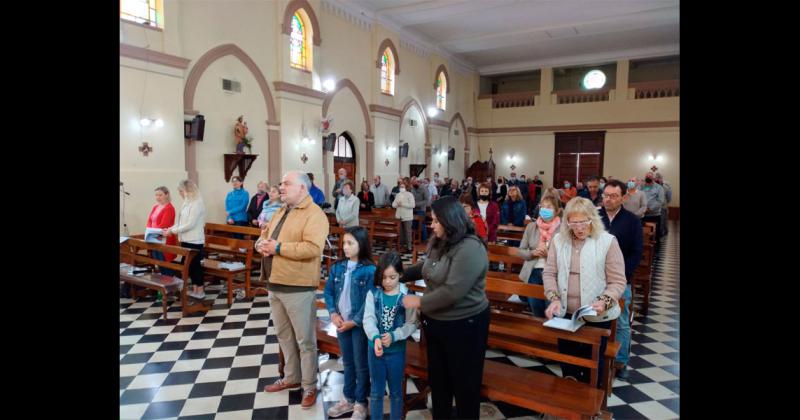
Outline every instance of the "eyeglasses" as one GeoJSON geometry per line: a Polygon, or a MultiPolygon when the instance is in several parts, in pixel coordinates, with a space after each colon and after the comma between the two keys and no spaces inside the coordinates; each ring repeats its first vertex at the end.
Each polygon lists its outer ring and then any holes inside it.
{"type": "Polygon", "coordinates": [[[617,199],[621,197],[621,195],[617,194],[604,194],[601,196],[605,199],[609,198],[613,199],[617,199]]]}
{"type": "Polygon", "coordinates": [[[568,222],[568,226],[572,228],[583,227],[585,227],[591,224],[591,221],[589,220],[584,220],[586,221],[572,222],[568,222]]]}

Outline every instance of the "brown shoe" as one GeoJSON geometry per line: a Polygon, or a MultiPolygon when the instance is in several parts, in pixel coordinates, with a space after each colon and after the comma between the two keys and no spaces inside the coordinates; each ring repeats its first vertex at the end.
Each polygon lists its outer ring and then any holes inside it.
{"type": "Polygon", "coordinates": [[[316,388],[309,390],[305,390],[303,394],[303,398],[301,402],[301,409],[308,409],[314,406],[316,402],[317,392],[318,392],[316,388]]]}
{"type": "Polygon", "coordinates": [[[264,390],[266,392],[277,392],[282,391],[288,389],[295,389],[300,387],[302,385],[299,383],[293,384],[289,384],[285,383],[283,379],[279,379],[274,383],[265,387],[264,390]]]}

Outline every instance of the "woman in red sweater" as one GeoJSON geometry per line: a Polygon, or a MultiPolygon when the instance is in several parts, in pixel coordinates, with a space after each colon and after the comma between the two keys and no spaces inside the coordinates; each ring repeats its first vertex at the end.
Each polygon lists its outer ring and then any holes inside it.
{"type": "Polygon", "coordinates": [[[475,234],[486,241],[488,236],[488,231],[487,226],[482,217],[479,210],[473,207],[473,204],[471,194],[467,193],[463,193],[459,200],[469,219],[472,220],[475,226],[475,234]]]}
{"type": "MultiPolygon", "coordinates": [[[[157,203],[153,207],[147,221],[146,228],[168,228],[173,226],[175,221],[175,210],[171,202],[168,189],[164,186],[160,186],[155,189],[155,195],[157,203]]],[[[163,261],[171,261],[175,258],[176,254],[162,253],[157,251],[153,251],[153,257],[163,261]]],[[[177,245],[177,237],[174,235],[168,235],[166,242],[167,245],[177,245]]],[[[171,275],[171,271],[167,269],[161,269],[161,273],[171,275]]]]}
{"type": "Polygon", "coordinates": [[[497,241],[497,230],[500,223],[500,208],[497,202],[490,200],[491,186],[486,183],[482,183],[478,189],[478,200],[475,207],[478,211],[487,227],[488,232],[487,239],[489,243],[493,243],[497,241]]]}

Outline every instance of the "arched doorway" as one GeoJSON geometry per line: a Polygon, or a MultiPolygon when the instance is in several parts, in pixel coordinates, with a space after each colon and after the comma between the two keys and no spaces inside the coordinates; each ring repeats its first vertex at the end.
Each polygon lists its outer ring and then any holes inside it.
{"type": "MultiPolygon", "coordinates": [[[[356,170],[356,162],[355,149],[352,137],[346,130],[338,136],[333,152],[334,160],[333,170],[334,174],[334,179],[338,180],[338,170],[343,167],[347,172],[347,177],[352,180],[356,185],[358,183],[355,178],[356,170]]],[[[354,192],[358,190],[354,186],[354,192]]]]}

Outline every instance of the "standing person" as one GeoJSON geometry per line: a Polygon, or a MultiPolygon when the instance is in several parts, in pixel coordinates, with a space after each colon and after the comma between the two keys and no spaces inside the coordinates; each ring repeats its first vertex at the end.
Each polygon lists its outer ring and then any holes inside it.
{"type": "MultiPolygon", "coordinates": [[[[166,186],[160,186],[155,189],[156,204],[152,208],[146,226],[148,228],[158,228],[163,229],[173,226],[175,219],[175,210],[171,202],[169,191],[166,186]]],[[[153,258],[163,261],[171,262],[175,258],[176,254],[167,253],[163,253],[159,251],[152,251],[153,258]]],[[[177,238],[174,236],[166,236],[165,245],[177,245],[177,238]]],[[[159,267],[159,273],[166,275],[174,275],[174,271],[167,268],[159,267]]],[[[124,284],[129,287],[128,283],[124,284]]]]}
{"type": "Polygon", "coordinates": [[[428,288],[423,296],[408,295],[401,298],[404,308],[419,309],[423,316],[423,330],[427,343],[427,367],[432,396],[434,419],[445,419],[454,417],[452,403],[455,396],[456,417],[464,419],[479,419],[480,394],[485,354],[488,338],[490,310],[485,291],[486,275],[488,268],[488,253],[485,243],[476,235],[472,224],[456,198],[447,196],[435,201],[432,206],[433,234],[429,247],[429,255],[427,259],[407,268],[402,280],[409,283],[423,278],[428,288]]]}
{"type": "Polygon", "coordinates": [[[337,222],[343,228],[359,226],[359,213],[360,201],[353,193],[353,182],[347,179],[341,186],[342,195],[339,201],[339,205],[336,209],[335,213],[337,222]]]}
{"type": "Polygon", "coordinates": [[[603,194],[603,208],[598,212],[605,227],[617,240],[624,259],[626,280],[627,284],[621,297],[626,301],[621,309],[621,314],[617,321],[616,339],[620,344],[620,349],[616,356],[616,361],[622,364],[622,368],[617,371],[616,376],[621,379],[627,379],[628,375],[627,366],[630,350],[630,308],[632,304],[632,297],[631,282],[634,272],[642,257],[643,247],[643,234],[640,219],[622,206],[622,198],[626,193],[626,187],[621,181],[613,180],[606,184],[603,194]]]}
{"type": "MultiPolygon", "coordinates": [[[[591,305],[598,315],[584,317],[587,325],[608,329],[621,312],[618,301],[625,288],[624,260],[617,239],[606,231],[595,207],[588,199],[578,197],[570,200],[565,209],[560,229],[550,244],[543,274],[545,297],[551,302],[545,312],[546,317],[561,316],[568,318],[582,306],[591,305]]],[[[584,357],[591,356],[592,346],[587,344],[558,339],[559,353],[584,357]]],[[[563,378],[571,377],[581,382],[590,383],[589,368],[562,363],[563,378]]],[[[604,356],[607,338],[603,337],[601,341],[598,374],[602,378],[604,374],[604,356]]]]}
{"type": "Polygon", "coordinates": [[[247,218],[251,226],[259,226],[258,218],[262,211],[264,201],[268,200],[268,195],[269,187],[267,183],[263,181],[259,181],[257,184],[257,192],[251,199],[247,211],[247,218]]]}
{"type": "Polygon", "coordinates": [[[359,201],[359,205],[360,211],[371,212],[373,207],[375,207],[375,198],[374,194],[370,191],[370,187],[367,181],[363,181],[361,185],[361,191],[358,196],[359,201]]]}
{"type": "Polygon", "coordinates": [[[383,184],[380,176],[376,175],[373,179],[373,185],[369,187],[374,197],[374,206],[378,208],[382,208],[390,206],[392,201],[389,188],[386,184],[383,184]]]}
{"type": "Polygon", "coordinates": [[[488,237],[488,229],[486,224],[482,217],[479,209],[475,207],[470,195],[465,193],[464,193],[459,200],[469,219],[473,222],[477,236],[486,241],[488,237]]]}
{"type": "Polygon", "coordinates": [[[256,251],[263,254],[260,281],[266,281],[269,294],[270,317],[273,322],[279,345],[285,359],[284,377],[265,387],[265,392],[276,392],[303,387],[301,407],[307,410],[315,405],[317,394],[317,378],[318,368],[316,334],[316,311],[315,296],[320,276],[322,251],[329,232],[329,222],[321,208],[314,204],[309,193],[311,182],[307,175],[300,171],[290,171],[283,176],[280,186],[281,201],[285,204],[274,216],[255,245],[256,251]]]}
{"type": "Polygon", "coordinates": [[[368,230],[360,226],[346,228],[343,240],[343,248],[345,259],[333,265],[324,289],[324,299],[333,324],[337,327],[337,336],[342,354],[344,370],[344,385],[343,390],[344,398],[328,410],[328,416],[337,417],[349,412],[353,412],[353,419],[364,420],[367,416],[367,396],[370,386],[368,355],[370,349],[363,322],[365,303],[368,291],[372,289],[376,274],[376,268],[373,262],[368,230]]]}
{"type": "Polygon", "coordinates": [[[537,204],[538,204],[542,196],[543,186],[543,182],[540,180],[538,175],[535,175],[532,184],[534,184],[534,192],[533,197],[534,197],[533,201],[537,204]]]}
{"type": "Polygon", "coordinates": [[[310,196],[311,195],[313,202],[319,206],[322,206],[325,202],[325,197],[323,191],[318,187],[314,183],[314,177],[313,173],[308,172],[307,175],[310,180],[312,185],[309,191],[310,196]]]}
{"type": "Polygon", "coordinates": [[[371,388],[370,397],[370,418],[375,419],[383,419],[383,402],[384,392],[388,384],[390,401],[390,420],[399,420],[403,414],[403,394],[406,345],[406,341],[417,329],[417,311],[413,309],[404,309],[401,304],[403,297],[408,294],[407,288],[400,283],[403,273],[403,266],[401,256],[392,250],[381,257],[374,281],[374,289],[367,292],[363,319],[364,331],[370,342],[368,347],[371,388]]]}
{"type": "Polygon", "coordinates": [[[560,190],[560,197],[561,201],[564,206],[573,198],[577,196],[578,191],[569,181],[565,180],[563,184],[564,188],[560,190]]]}
{"type": "Polygon", "coordinates": [[[431,182],[429,178],[425,178],[424,180],[424,184],[427,188],[428,189],[429,199],[427,204],[426,207],[430,207],[430,204],[434,201],[439,198],[437,187],[431,182]]]}
{"type": "Polygon", "coordinates": [[[476,204],[479,213],[487,228],[487,239],[489,243],[493,243],[497,242],[497,232],[500,221],[500,207],[497,202],[491,200],[490,193],[491,190],[487,182],[480,186],[478,200],[476,204]]]}
{"type": "Polygon", "coordinates": [[[647,209],[643,218],[643,222],[652,222],[656,224],[656,243],[660,241],[662,231],[661,228],[661,209],[666,205],[665,193],[662,186],[655,182],[655,177],[652,172],[648,172],[645,177],[645,183],[642,189],[647,199],[647,209]]]}
{"type": "Polygon", "coordinates": [[[270,221],[275,213],[279,210],[282,205],[280,197],[279,187],[273,186],[269,188],[268,197],[270,198],[262,204],[262,210],[258,218],[258,226],[263,229],[270,221]]]}
{"type": "Polygon", "coordinates": [[[390,202],[389,204],[393,203],[397,194],[400,190],[401,186],[402,188],[404,184],[403,178],[399,177],[397,181],[397,185],[392,188],[390,195],[390,202]]]}
{"type": "Polygon", "coordinates": [[[623,198],[623,207],[641,219],[643,218],[647,210],[647,199],[642,191],[638,191],[638,186],[639,184],[635,176],[627,181],[627,191],[623,198]]]}
{"type": "Polygon", "coordinates": [[[410,187],[410,178],[405,178],[399,188],[399,190],[391,206],[396,209],[396,218],[401,220],[400,241],[400,246],[405,246],[407,252],[413,252],[413,238],[412,233],[413,211],[415,207],[415,198],[408,190],[410,187]]]}
{"type": "Polygon", "coordinates": [[[500,224],[517,226],[520,227],[525,227],[525,217],[527,214],[527,207],[518,187],[512,185],[509,189],[508,197],[501,207],[500,224]]]}
{"type": "MultiPolygon", "coordinates": [[[[426,217],[426,209],[429,199],[428,191],[426,187],[421,186],[419,178],[411,181],[413,187],[410,192],[413,194],[415,202],[414,215],[426,217]]],[[[417,221],[413,219],[412,228],[415,229],[421,229],[421,238],[424,243],[427,239],[427,229],[424,225],[419,227],[417,221]]]]}
{"type": "Polygon", "coordinates": [[[333,189],[332,194],[334,200],[334,209],[338,209],[338,203],[339,199],[342,195],[342,186],[345,182],[349,180],[347,177],[347,172],[345,168],[340,168],[337,172],[339,178],[336,182],[333,189]]]}
{"type": "Polygon", "coordinates": [[[498,177],[497,180],[496,187],[492,191],[492,200],[498,203],[498,204],[502,204],[505,200],[508,192],[508,187],[505,183],[503,177],[498,177]]]}
{"type": "MultiPolygon", "coordinates": [[[[248,221],[247,210],[249,198],[247,190],[244,190],[241,178],[237,176],[233,176],[231,179],[233,190],[229,191],[226,197],[225,204],[227,224],[241,226],[248,226],[248,221]]],[[[241,239],[244,237],[240,234],[236,234],[233,236],[241,239]]]]}
{"type": "MultiPolygon", "coordinates": [[[[559,216],[560,208],[558,199],[552,196],[544,196],[539,204],[539,215],[535,222],[527,225],[520,243],[519,256],[525,260],[519,275],[520,280],[529,284],[543,285],[542,275],[546,260],[548,247],[552,239],[558,231],[561,221],[559,216]]],[[[544,317],[547,304],[545,300],[528,297],[527,300],[533,315],[537,317],[544,317]]]]}
{"type": "Polygon", "coordinates": [[[198,250],[198,254],[189,264],[189,276],[191,280],[193,290],[187,294],[191,297],[201,300],[205,298],[203,274],[203,269],[200,262],[205,240],[204,230],[206,209],[198,188],[193,181],[186,179],[179,182],[177,187],[180,195],[184,200],[174,225],[164,230],[164,235],[178,235],[181,247],[198,250]]]}

